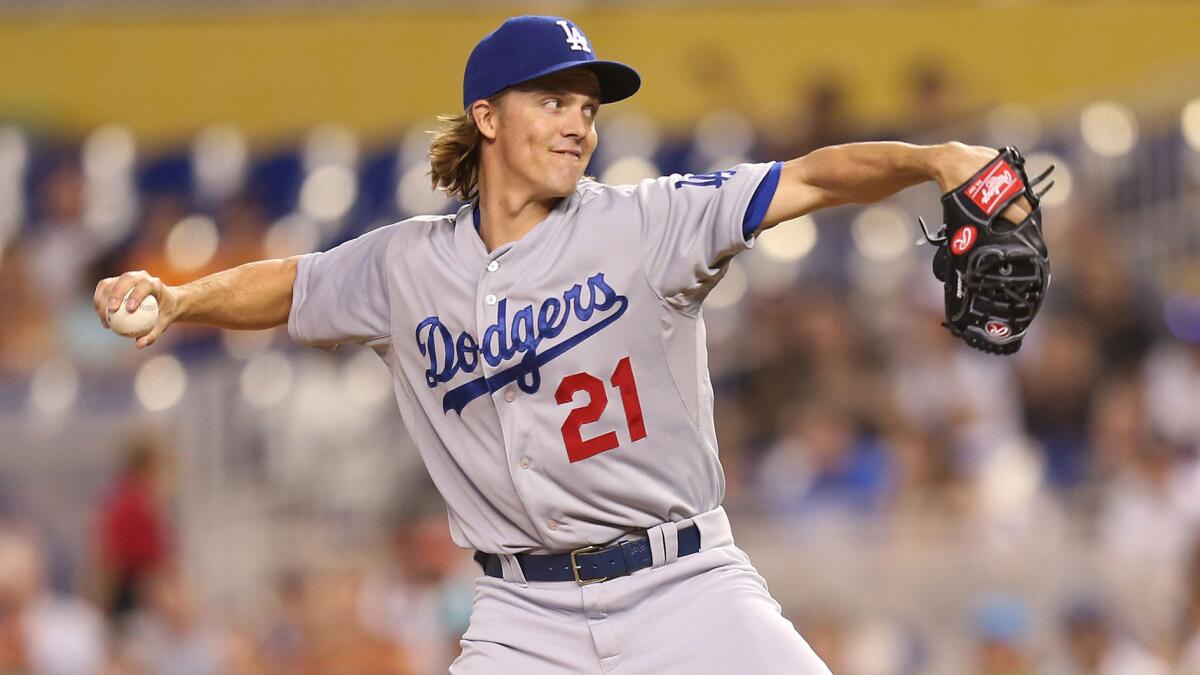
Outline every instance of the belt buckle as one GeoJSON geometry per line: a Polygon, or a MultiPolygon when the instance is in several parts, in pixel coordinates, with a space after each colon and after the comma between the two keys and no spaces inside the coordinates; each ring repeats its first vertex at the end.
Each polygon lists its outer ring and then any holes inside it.
{"type": "Polygon", "coordinates": [[[580,586],[583,586],[606,581],[609,577],[603,577],[596,579],[587,580],[581,579],[579,572],[580,568],[577,561],[576,556],[582,553],[591,553],[603,550],[604,547],[595,545],[589,545],[570,552],[569,557],[574,579],[580,586]]]}

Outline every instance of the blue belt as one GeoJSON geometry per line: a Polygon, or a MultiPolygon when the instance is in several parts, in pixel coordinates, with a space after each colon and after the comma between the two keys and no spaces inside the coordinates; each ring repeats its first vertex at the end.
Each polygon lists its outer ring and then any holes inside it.
{"type": "MultiPolygon", "coordinates": [[[[623,576],[652,565],[652,555],[649,539],[643,538],[616,543],[608,546],[587,546],[567,553],[539,555],[535,554],[517,554],[516,558],[527,581],[574,581],[581,585],[600,582],[623,576]]],[[[689,555],[700,551],[700,531],[693,525],[678,530],[678,557],[689,555]]],[[[499,555],[477,552],[473,555],[487,576],[498,578],[504,577],[499,555]]]]}

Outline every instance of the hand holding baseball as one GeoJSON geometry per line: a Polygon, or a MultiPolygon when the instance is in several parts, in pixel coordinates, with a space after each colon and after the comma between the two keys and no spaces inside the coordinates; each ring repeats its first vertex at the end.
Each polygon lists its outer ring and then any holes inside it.
{"type": "Polygon", "coordinates": [[[94,295],[94,305],[102,325],[123,336],[135,338],[137,348],[143,348],[153,343],[173,321],[178,311],[178,294],[175,288],[164,285],[161,280],[142,270],[104,279],[98,283],[94,295]]]}
{"type": "Polygon", "coordinates": [[[113,332],[126,337],[137,338],[147,334],[152,330],[157,322],[158,314],[157,298],[153,295],[147,295],[135,309],[130,310],[127,303],[130,295],[134,292],[132,288],[123,297],[121,302],[115,309],[110,306],[106,313],[108,325],[113,332]]]}

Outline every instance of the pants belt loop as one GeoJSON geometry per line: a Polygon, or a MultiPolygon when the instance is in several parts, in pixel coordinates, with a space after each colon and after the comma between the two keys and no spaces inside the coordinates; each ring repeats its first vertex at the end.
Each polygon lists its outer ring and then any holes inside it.
{"type": "Polygon", "coordinates": [[[647,529],[646,532],[651,550],[651,555],[652,567],[659,567],[665,564],[665,541],[661,525],[647,529]]]}
{"type": "Polygon", "coordinates": [[[649,539],[651,551],[652,567],[658,567],[675,562],[678,558],[678,523],[672,522],[666,522],[646,530],[649,539]]]}
{"type": "Polygon", "coordinates": [[[664,541],[664,564],[672,563],[678,560],[678,524],[674,522],[668,522],[661,525],[664,541]]]}
{"type": "Polygon", "coordinates": [[[499,556],[503,573],[503,580],[507,582],[516,583],[527,587],[528,583],[517,559],[515,555],[507,554],[500,554],[499,556]]]}

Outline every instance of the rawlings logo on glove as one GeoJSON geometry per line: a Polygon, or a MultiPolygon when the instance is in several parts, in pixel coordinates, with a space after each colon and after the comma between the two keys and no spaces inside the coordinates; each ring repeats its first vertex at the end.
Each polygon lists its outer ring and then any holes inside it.
{"type": "Polygon", "coordinates": [[[946,327],[970,346],[989,353],[1010,354],[1018,350],[1025,333],[1041,306],[1051,276],[1048,253],[1042,234],[1040,199],[1053,185],[1053,180],[1037,194],[1032,190],[1054,170],[1053,165],[1031,182],[1026,177],[1023,158],[1015,147],[1003,148],[995,159],[957,188],[942,196],[944,224],[936,235],[931,235],[923,219],[919,220],[927,240],[938,247],[933,260],[933,273],[945,286],[946,327]],[[1018,224],[998,215],[1021,196],[1026,196],[1031,208],[1029,215],[1018,224]]]}
{"type": "Polygon", "coordinates": [[[998,159],[982,171],[983,175],[979,176],[971,186],[965,190],[965,194],[987,215],[992,215],[998,210],[998,206],[1020,191],[1023,186],[1022,182],[1017,178],[1016,171],[1002,159],[998,159]]]}
{"type": "Polygon", "coordinates": [[[950,246],[952,252],[956,255],[962,255],[969,251],[975,243],[977,236],[977,231],[975,227],[969,225],[961,228],[954,238],[950,246]]]}

